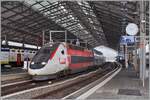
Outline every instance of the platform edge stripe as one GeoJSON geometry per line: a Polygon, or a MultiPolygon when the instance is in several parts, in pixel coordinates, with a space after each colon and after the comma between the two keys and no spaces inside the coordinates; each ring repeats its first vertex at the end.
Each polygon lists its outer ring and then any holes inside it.
{"type": "MultiPolygon", "coordinates": [[[[62,100],[66,99],[71,96],[72,96],[77,93],[83,90],[91,84],[93,83],[93,82],[89,84],[74,92],[62,98],[62,100]]],[[[105,77],[115,71],[117,68],[116,69],[108,73],[101,78],[101,79],[105,77]]],[[[96,82],[95,80],[94,82],[96,82]]]]}
{"type": "Polygon", "coordinates": [[[116,75],[119,73],[122,68],[121,66],[116,72],[102,82],[94,87],[83,94],[76,98],[76,100],[80,100],[83,99],[83,100],[90,96],[90,95],[96,91],[96,90],[104,85],[116,75]]]}
{"type": "Polygon", "coordinates": [[[72,78],[68,80],[61,82],[48,85],[44,86],[42,86],[30,89],[22,91],[21,91],[7,95],[0,97],[3,99],[7,99],[9,97],[21,94],[32,91],[44,88],[53,86],[61,84],[75,79],[84,77],[92,73],[97,72],[95,71],[93,72],[92,72],[78,76],[79,77],[72,78]]]}
{"type": "Polygon", "coordinates": [[[16,82],[12,83],[8,83],[8,84],[1,85],[1,89],[2,88],[6,86],[9,86],[22,83],[27,82],[33,81],[31,80],[26,80],[24,81],[16,82]]]}

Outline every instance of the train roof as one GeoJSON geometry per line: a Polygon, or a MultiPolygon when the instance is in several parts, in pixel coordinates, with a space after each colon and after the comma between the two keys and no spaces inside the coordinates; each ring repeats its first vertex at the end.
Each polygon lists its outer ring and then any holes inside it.
{"type": "Polygon", "coordinates": [[[88,48],[81,46],[79,46],[74,44],[62,42],[55,42],[51,43],[48,43],[44,45],[44,47],[49,46],[57,45],[58,46],[60,44],[66,44],[69,48],[82,50],[87,49],[88,49],[88,48]]]}

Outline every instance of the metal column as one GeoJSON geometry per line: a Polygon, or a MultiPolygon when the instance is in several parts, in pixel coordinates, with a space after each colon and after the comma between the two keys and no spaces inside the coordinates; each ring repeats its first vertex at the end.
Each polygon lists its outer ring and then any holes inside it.
{"type": "Polygon", "coordinates": [[[67,44],[67,31],[65,31],[65,41],[67,44]]]}
{"type": "Polygon", "coordinates": [[[46,44],[45,43],[45,33],[43,29],[42,34],[42,45],[46,44]]]}
{"type": "Polygon", "coordinates": [[[37,45],[37,51],[38,49],[38,43],[37,45]]]}
{"type": "Polygon", "coordinates": [[[5,43],[6,46],[8,46],[8,44],[7,35],[4,35],[5,43]]]}
{"type": "MultiPolygon", "coordinates": [[[[149,52],[150,52],[150,15],[149,15],[149,52]]],[[[149,82],[150,82],[150,54],[149,54],[149,82]]],[[[150,14],[150,1],[149,1],[149,14],[150,14]]],[[[150,98],[150,85],[149,85],[149,98],[150,98]]],[[[150,84],[150,83],[149,84],[150,84]]]]}
{"type": "Polygon", "coordinates": [[[25,48],[25,41],[23,37],[23,41],[22,46],[24,50],[25,48]]]}
{"type": "Polygon", "coordinates": [[[125,65],[127,69],[128,67],[128,54],[127,47],[127,43],[125,46],[125,65]]]}
{"type": "Polygon", "coordinates": [[[49,36],[50,40],[50,44],[52,41],[52,33],[53,32],[49,31],[50,37],[49,36]]]}
{"type": "Polygon", "coordinates": [[[139,68],[138,70],[137,58],[138,60],[137,53],[137,43],[135,41],[134,51],[135,49],[134,54],[134,59],[133,57],[134,62],[133,60],[134,64],[136,73],[138,73],[139,68]]]}
{"type": "Polygon", "coordinates": [[[145,49],[145,31],[146,33],[145,28],[145,21],[146,23],[145,16],[145,10],[144,9],[145,5],[144,2],[145,4],[144,0],[140,1],[140,21],[141,19],[140,26],[140,38],[141,36],[140,41],[140,79],[142,79],[143,85],[144,87],[145,83],[145,77],[146,69],[145,66],[146,68],[145,63],[146,58],[145,54],[146,50],[145,49]]]}
{"type": "MultiPolygon", "coordinates": [[[[121,2],[123,7],[122,12],[123,10],[123,16],[124,16],[122,20],[122,33],[126,35],[127,35],[125,31],[125,28],[127,24],[127,18],[126,20],[127,12],[126,6],[127,2],[127,1],[123,1],[121,2]]],[[[124,53],[125,63],[125,67],[128,68],[128,62],[127,55],[128,57],[127,51],[128,53],[127,49],[127,45],[128,44],[124,45],[124,53]]]]}

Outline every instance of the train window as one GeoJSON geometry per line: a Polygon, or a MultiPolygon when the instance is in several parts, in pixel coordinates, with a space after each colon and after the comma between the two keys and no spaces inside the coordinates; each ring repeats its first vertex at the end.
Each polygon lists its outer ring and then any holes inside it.
{"type": "Polygon", "coordinates": [[[1,48],[1,51],[8,52],[11,50],[6,48],[1,48]]]}
{"type": "Polygon", "coordinates": [[[15,52],[15,50],[11,50],[11,52],[15,52]]]}
{"type": "Polygon", "coordinates": [[[63,50],[61,52],[64,56],[64,50],[63,50]]]}
{"type": "Polygon", "coordinates": [[[38,51],[35,55],[32,60],[33,61],[36,63],[47,62],[50,58],[52,54],[56,49],[58,47],[59,43],[56,44],[54,44],[51,48],[48,44],[44,46],[39,50],[38,51]]]}

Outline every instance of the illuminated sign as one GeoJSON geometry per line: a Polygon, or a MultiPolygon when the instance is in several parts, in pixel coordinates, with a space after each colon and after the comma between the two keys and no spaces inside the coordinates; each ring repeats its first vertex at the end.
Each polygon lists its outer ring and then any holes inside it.
{"type": "Polygon", "coordinates": [[[133,36],[121,36],[120,43],[121,44],[134,44],[135,42],[135,37],[133,36]]]}

